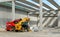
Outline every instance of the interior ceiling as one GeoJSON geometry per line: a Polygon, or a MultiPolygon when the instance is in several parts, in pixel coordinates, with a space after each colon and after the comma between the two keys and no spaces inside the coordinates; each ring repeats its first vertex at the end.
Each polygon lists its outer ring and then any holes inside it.
{"type": "MultiPolygon", "coordinates": [[[[27,4],[37,8],[39,9],[39,6],[36,5],[32,3],[25,0],[17,0],[19,1],[27,4]]],[[[60,6],[53,0],[46,0],[49,2],[57,8],[60,9],[60,6]]],[[[43,2],[43,6],[49,9],[51,10],[49,11],[53,10],[55,10],[43,2]]],[[[39,4],[39,0],[31,0],[33,1],[39,4]]],[[[43,10],[44,10],[44,9],[43,8],[43,10]]]]}
{"type": "Polygon", "coordinates": [[[38,8],[40,7],[36,5],[29,2],[25,0],[20,0],[20,2],[22,2],[35,7],[38,8]]]}
{"type": "Polygon", "coordinates": [[[31,0],[37,3],[39,3],[39,0],[31,0]]]}
{"type": "MultiPolygon", "coordinates": [[[[16,4],[17,5],[25,7],[26,8],[21,8],[23,9],[30,12],[31,11],[33,10],[35,12],[35,11],[39,11],[39,9],[40,7],[32,3],[25,0],[15,0],[23,3],[25,3],[23,4],[20,3],[15,2],[16,4]],[[31,6],[36,7],[34,8],[30,7],[25,5],[24,4],[27,4],[31,6]],[[29,9],[33,9],[31,10],[27,10],[29,9]],[[28,9],[26,9],[27,7],[28,9]]],[[[53,5],[59,9],[60,9],[60,7],[55,1],[51,0],[46,0],[49,2],[53,5]]],[[[43,6],[49,9],[51,10],[49,11],[53,10],[55,10],[43,2],[43,6]]],[[[39,0],[31,0],[33,1],[39,4],[39,0]]],[[[43,8],[44,12],[45,11],[47,10],[43,8]]]]}
{"type": "Polygon", "coordinates": [[[31,7],[24,5],[20,3],[15,3],[17,4],[28,8],[32,9],[36,11],[40,11],[38,10],[37,9],[39,9],[39,6],[36,5],[29,2],[25,0],[17,0],[20,2],[27,4],[36,8],[38,8],[36,9],[35,9],[31,7]]]}
{"type": "Polygon", "coordinates": [[[49,2],[59,9],[60,9],[60,6],[53,0],[48,0],[49,2]]]}

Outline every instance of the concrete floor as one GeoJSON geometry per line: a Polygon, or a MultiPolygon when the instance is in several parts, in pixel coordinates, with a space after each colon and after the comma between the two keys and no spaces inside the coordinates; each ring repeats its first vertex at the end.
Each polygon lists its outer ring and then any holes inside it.
{"type": "Polygon", "coordinates": [[[3,32],[4,31],[0,32],[0,37],[60,37],[60,32],[59,34],[57,33],[51,33],[47,32],[49,33],[45,32],[46,33],[42,32],[5,32],[7,31],[3,32]]]}
{"type": "Polygon", "coordinates": [[[48,30],[49,29],[41,31],[37,32],[7,32],[6,30],[2,29],[0,29],[0,37],[60,37],[60,29],[56,30],[57,29],[51,30],[52,29],[48,30]],[[58,33],[58,31],[59,31],[59,32],[58,33]]]}

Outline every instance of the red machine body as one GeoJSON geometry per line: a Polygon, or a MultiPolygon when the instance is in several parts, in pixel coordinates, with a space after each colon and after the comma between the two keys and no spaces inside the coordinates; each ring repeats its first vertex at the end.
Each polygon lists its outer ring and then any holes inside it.
{"type": "Polygon", "coordinates": [[[16,20],[9,22],[6,23],[6,30],[8,31],[12,31],[12,27],[15,27],[15,23],[13,22],[19,22],[19,19],[16,19],[16,20]]]}
{"type": "Polygon", "coordinates": [[[7,22],[6,25],[6,29],[7,31],[11,31],[13,26],[14,28],[15,26],[14,22],[7,22]]]}

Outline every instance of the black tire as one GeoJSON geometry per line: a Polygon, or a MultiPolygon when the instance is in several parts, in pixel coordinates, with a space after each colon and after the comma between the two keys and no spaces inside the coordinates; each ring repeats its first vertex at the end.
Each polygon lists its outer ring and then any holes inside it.
{"type": "Polygon", "coordinates": [[[12,31],[15,31],[15,27],[12,27],[12,31]]]}
{"type": "Polygon", "coordinates": [[[11,30],[6,30],[9,31],[11,30]]]}
{"type": "Polygon", "coordinates": [[[15,32],[18,32],[18,30],[15,30],[15,32]]]}

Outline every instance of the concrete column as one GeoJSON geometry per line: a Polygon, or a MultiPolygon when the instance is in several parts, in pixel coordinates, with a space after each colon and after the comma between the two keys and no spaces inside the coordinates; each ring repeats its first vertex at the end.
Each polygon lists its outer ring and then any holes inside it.
{"type": "Polygon", "coordinates": [[[60,27],[60,11],[58,11],[58,27],[60,27]]]}
{"type": "Polygon", "coordinates": [[[43,26],[42,21],[43,16],[42,7],[42,0],[40,0],[40,5],[39,16],[40,17],[39,21],[39,25],[38,26],[40,29],[41,31],[43,29],[42,24],[43,26]]]}
{"type": "Polygon", "coordinates": [[[39,19],[38,14],[36,18],[37,18],[37,25],[38,27],[39,19]]]}
{"type": "Polygon", "coordinates": [[[27,12],[27,17],[29,17],[29,12],[27,12]]]}
{"type": "Polygon", "coordinates": [[[12,0],[12,20],[15,20],[15,2],[16,1],[12,0]]]}

